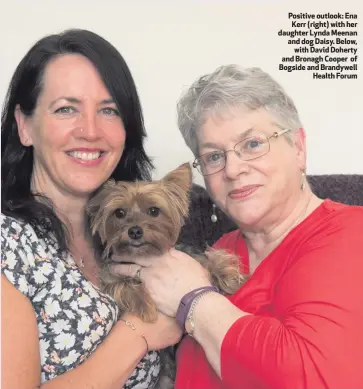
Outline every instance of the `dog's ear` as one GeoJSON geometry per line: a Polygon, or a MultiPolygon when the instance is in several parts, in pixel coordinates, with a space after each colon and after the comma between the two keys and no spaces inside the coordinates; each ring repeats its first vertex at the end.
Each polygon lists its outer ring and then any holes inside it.
{"type": "Polygon", "coordinates": [[[98,189],[95,193],[90,199],[86,207],[86,213],[90,220],[91,226],[94,227],[95,220],[99,218],[103,208],[104,201],[108,195],[110,188],[116,185],[116,180],[110,179],[98,189]]]}
{"type": "Polygon", "coordinates": [[[175,185],[179,187],[183,190],[188,191],[191,189],[193,180],[192,171],[191,167],[189,163],[184,163],[177,168],[167,174],[162,180],[162,181],[166,183],[175,185]]]}
{"type": "Polygon", "coordinates": [[[173,203],[177,208],[180,215],[184,218],[188,216],[189,208],[189,193],[191,189],[193,179],[192,174],[191,167],[189,163],[185,163],[169,173],[161,180],[165,184],[165,188],[168,196],[173,203]]]}

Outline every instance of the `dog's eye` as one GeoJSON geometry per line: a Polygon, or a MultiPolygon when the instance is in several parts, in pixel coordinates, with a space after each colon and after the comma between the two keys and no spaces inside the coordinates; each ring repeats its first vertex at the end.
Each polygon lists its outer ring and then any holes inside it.
{"type": "Polygon", "coordinates": [[[157,207],[150,207],[148,210],[147,214],[153,217],[157,217],[160,213],[160,209],[157,207]]]}
{"type": "Polygon", "coordinates": [[[120,208],[118,209],[116,209],[115,212],[115,216],[118,218],[124,218],[126,215],[126,211],[124,209],[120,208]]]}

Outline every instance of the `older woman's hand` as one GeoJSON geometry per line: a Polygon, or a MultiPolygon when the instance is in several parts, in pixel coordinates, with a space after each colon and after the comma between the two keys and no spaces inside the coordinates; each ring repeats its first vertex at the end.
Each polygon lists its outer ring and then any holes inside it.
{"type": "Polygon", "coordinates": [[[172,317],[175,317],[180,301],[185,294],[199,287],[211,285],[207,272],[194,258],[178,250],[172,249],[161,256],[156,257],[138,258],[129,259],[135,264],[126,264],[114,265],[113,271],[121,275],[134,277],[139,273],[140,278],[145,285],[151,297],[155,302],[160,312],[172,317]]]}

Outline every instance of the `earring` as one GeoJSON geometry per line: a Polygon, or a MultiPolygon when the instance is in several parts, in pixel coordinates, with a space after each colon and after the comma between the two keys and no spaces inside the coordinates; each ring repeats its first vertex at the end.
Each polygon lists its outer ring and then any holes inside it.
{"type": "Polygon", "coordinates": [[[211,217],[211,221],[214,223],[216,223],[218,220],[218,218],[215,212],[216,207],[214,203],[213,206],[212,204],[213,209],[211,217]]]}
{"type": "Polygon", "coordinates": [[[304,169],[303,171],[302,169],[301,175],[301,179],[302,179],[300,188],[302,189],[300,190],[304,190],[306,185],[306,169],[304,169]]]}

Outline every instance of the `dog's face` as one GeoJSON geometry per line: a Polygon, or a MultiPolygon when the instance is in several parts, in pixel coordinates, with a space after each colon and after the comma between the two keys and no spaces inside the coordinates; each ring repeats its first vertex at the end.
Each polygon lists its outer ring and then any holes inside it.
{"type": "Polygon", "coordinates": [[[87,212],[91,220],[92,234],[98,233],[105,248],[103,257],[106,261],[111,251],[118,256],[120,261],[130,261],[130,256],[159,255],[174,245],[178,237],[185,218],[188,214],[189,202],[189,193],[192,183],[192,175],[190,165],[184,164],[167,175],[162,180],[151,182],[141,182],[129,183],[125,182],[107,183],[90,201],[87,208],[87,212]]]}

